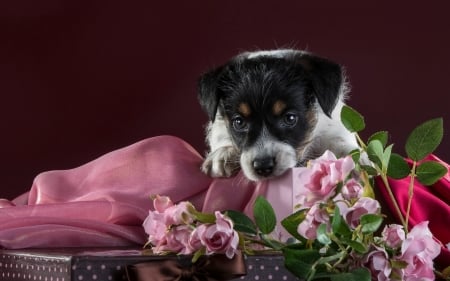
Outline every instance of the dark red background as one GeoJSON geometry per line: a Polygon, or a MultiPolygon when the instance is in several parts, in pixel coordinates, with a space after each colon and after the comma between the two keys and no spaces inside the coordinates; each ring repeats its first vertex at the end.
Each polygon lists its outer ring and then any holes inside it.
{"type": "Polygon", "coordinates": [[[450,77],[449,11],[445,6],[413,5],[344,4],[341,0],[332,5],[306,4],[301,1],[275,1],[268,3],[261,1],[167,1],[163,4],[155,1],[46,0],[36,1],[17,0],[0,2],[0,181],[1,197],[12,198],[29,189],[36,174],[47,170],[74,168],[105,153],[151,136],[169,134],[181,137],[203,153],[203,125],[206,119],[196,101],[196,81],[200,73],[223,62],[240,51],[281,47],[297,47],[325,56],[344,65],[353,88],[349,103],[366,117],[365,137],[378,130],[389,130],[395,151],[404,154],[403,145],[409,132],[420,123],[434,117],[443,117],[445,134],[443,142],[436,154],[450,162],[450,116],[448,112],[448,96],[450,77]]]}

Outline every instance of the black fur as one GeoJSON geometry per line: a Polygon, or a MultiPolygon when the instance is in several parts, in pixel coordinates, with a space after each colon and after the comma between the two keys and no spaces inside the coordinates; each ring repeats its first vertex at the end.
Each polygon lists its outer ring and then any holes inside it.
{"type": "MultiPolygon", "coordinates": [[[[205,112],[207,113],[210,120],[214,121],[217,110],[222,99],[226,98],[230,91],[235,90],[229,87],[234,87],[238,90],[258,92],[263,95],[265,87],[277,82],[277,77],[270,77],[278,69],[283,69],[287,79],[291,79],[292,84],[300,80],[309,86],[309,91],[304,94],[308,95],[313,94],[326,115],[330,116],[339,96],[339,92],[343,79],[343,72],[340,65],[323,58],[303,53],[299,52],[282,58],[275,58],[267,56],[263,56],[250,60],[236,58],[224,65],[204,74],[200,78],[198,86],[198,96],[200,104],[205,112]],[[249,74],[253,80],[246,80],[241,75],[242,73],[249,74]],[[244,85],[236,85],[235,79],[242,81],[244,85]],[[250,71],[250,73],[242,72],[241,68],[250,71]]],[[[311,97],[307,96],[305,101],[310,101],[311,97]]]]}
{"type": "Polygon", "coordinates": [[[278,59],[261,57],[253,60],[246,60],[236,65],[230,65],[222,74],[217,90],[222,98],[223,109],[225,117],[231,121],[230,132],[237,146],[243,150],[253,145],[264,130],[272,136],[276,136],[282,141],[297,147],[299,140],[304,140],[304,133],[309,130],[309,123],[305,118],[307,112],[313,104],[314,97],[312,93],[310,81],[305,78],[303,67],[294,62],[286,63],[278,59]],[[233,126],[233,121],[239,116],[237,106],[242,103],[248,104],[252,112],[250,116],[243,119],[248,128],[244,130],[236,130],[233,126]],[[280,116],[275,116],[272,112],[273,104],[278,100],[283,101],[287,106],[280,116]],[[298,119],[295,126],[289,126],[283,121],[287,114],[294,114],[298,119]]]}
{"type": "Polygon", "coordinates": [[[307,55],[300,55],[297,60],[305,68],[310,80],[312,84],[312,87],[319,104],[326,115],[330,117],[338,99],[340,88],[343,82],[343,71],[340,65],[325,59],[318,57],[307,55]]]}
{"type": "Polygon", "coordinates": [[[214,121],[215,117],[221,97],[218,90],[217,91],[219,79],[221,78],[221,74],[224,68],[224,66],[215,69],[201,76],[199,80],[198,87],[198,99],[200,104],[203,109],[207,114],[210,120],[214,121]]]}

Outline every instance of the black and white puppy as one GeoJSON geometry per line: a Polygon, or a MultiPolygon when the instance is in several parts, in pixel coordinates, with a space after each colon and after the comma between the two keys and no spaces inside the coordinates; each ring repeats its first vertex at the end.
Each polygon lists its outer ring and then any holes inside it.
{"type": "Polygon", "coordinates": [[[233,175],[241,168],[248,179],[257,181],[283,174],[287,169],[304,164],[307,160],[319,156],[327,149],[332,150],[338,157],[358,147],[355,136],[344,127],[340,120],[340,113],[347,89],[342,67],[335,63],[304,51],[286,49],[268,51],[246,52],[238,55],[225,64],[201,76],[198,95],[201,106],[209,116],[206,141],[210,149],[202,166],[203,171],[213,177],[225,177],[233,175]]]}

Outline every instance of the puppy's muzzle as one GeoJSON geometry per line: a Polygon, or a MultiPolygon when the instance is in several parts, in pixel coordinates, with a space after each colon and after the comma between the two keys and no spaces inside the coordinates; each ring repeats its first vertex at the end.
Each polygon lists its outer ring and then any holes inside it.
{"type": "Polygon", "coordinates": [[[293,167],[297,164],[296,152],[295,148],[285,143],[279,141],[275,141],[271,141],[261,142],[245,150],[241,154],[240,161],[242,169],[248,179],[256,181],[278,176],[284,173],[288,169],[293,167]]]}
{"type": "Polygon", "coordinates": [[[256,174],[263,177],[267,177],[271,176],[274,170],[275,164],[276,166],[275,159],[272,157],[269,156],[265,157],[259,157],[253,160],[252,165],[254,170],[256,174]]]}

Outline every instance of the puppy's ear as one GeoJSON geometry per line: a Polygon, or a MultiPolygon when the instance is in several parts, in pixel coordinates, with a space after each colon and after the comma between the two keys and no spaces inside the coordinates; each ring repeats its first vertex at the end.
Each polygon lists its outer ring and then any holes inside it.
{"type": "Polygon", "coordinates": [[[325,114],[330,117],[333,110],[340,97],[340,92],[344,78],[343,77],[343,70],[341,66],[329,60],[308,54],[303,54],[298,57],[297,61],[301,64],[310,77],[313,89],[318,102],[325,114]]]}
{"type": "Polygon", "coordinates": [[[207,114],[210,120],[214,121],[218,108],[221,97],[218,88],[218,81],[221,73],[222,73],[224,66],[212,70],[204,74],[199,78],[198,85],[198,99],[200,104],[202,108],[207,114]]]}

